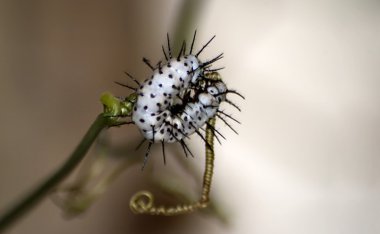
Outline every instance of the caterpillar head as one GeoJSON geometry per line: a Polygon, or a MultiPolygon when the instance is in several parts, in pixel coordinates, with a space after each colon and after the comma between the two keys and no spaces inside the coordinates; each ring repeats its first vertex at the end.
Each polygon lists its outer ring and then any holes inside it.
{"type": "Polygon", "coordinates": [[[215,85],[215,86],[218,91],[219,92],[215,95],[213,96],[216,96],[219,103],[226,100],[226,95],[227,89],[226,85],[222,81],[218,81],[215,85]]]}
{"type": "Polygon", "coordinates": [[[226,85],[221,81],[217,81],[217,82],[210,86],[206,89],[208,94],[215,98],[215,102],[216,100],[218,105],[219,104],[223,101],[225,101],[226,97],[226,93],[227,89],[226,85]]]}

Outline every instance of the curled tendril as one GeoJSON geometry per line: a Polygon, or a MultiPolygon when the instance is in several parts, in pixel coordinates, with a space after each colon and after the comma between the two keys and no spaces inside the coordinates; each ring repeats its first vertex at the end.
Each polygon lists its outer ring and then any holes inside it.
{"type": "Polygon", "coordinates": [[[164,207],[166,206],[155,206],[154,202],[154,198],[153,194],[148,191],[141,191],[137,193],[131,198],[130,203],[130,207],[132,211],[137,214],[143,214],[158,215],[171,216],[175,215],[188,213],[192,212],[197,209],[202,208],[207,208],[209,201],[209,196],[212,180],[213,171],[214,163],[214,146],[213,142],[214,138],[214,134],[215,118],[211,118],[208,122],[206,130],[206,164],[204,173],[203,180],[202,192],[200,200],[196,202],[188,204],[180,204],[176,206],[164,207]]]}
{"type": "Polygon", "coordinates": [[[140,191],[133,196],[130,201],[130,207],[133,212],[138,213],[142,213],[146,210],[150,209],[153,205],[154,201],[154,198],[152,194],[148,191],[140,191]]]}
{"type": "Polygon", "coordinates": [[[154,206],[154,198],[153,194],[148,191],[140,191],[134,195],[131,199],[130,203],[130,207],[133,212],[137,214],[163,215],[168,216],[182,214],[191,212],[198,208],[205,207],[204,203],[198,202],[191,204],[180,204],[176,206],[167,207],[163,206],[154,206]]]}

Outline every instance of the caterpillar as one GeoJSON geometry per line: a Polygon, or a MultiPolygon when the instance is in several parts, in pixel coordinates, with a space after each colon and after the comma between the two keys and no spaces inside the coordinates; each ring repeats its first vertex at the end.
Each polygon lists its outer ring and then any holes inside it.
{"type": "Polygon", "coordinates": [[[196,36],[196,31],[195,31],[189,52],[186,52],[186,42],[184,41],[177,56],[172,55],[169,35],[167,35],[167,52],[162,45],[162,49],[166,60],[158,62],[156,66],[152,66],[147,58],[142,59],[152,71],[152,75],[142,83],[139,82],[129,74],[125,73],[139,86],[136,88],[116,82],[121,85],[134,90],[137,95],[137,99],[133,108],[132,119],[129,123],[133,123],[137,126],[144,137],[144,141],[148,140],[149,144],[146,152],[142,169],[145,167],[152,144],[157,142],[161,142],[163,151],[164,161],[165,163],[165,153],[164,144],[167,143],[179,142],[182,146],[186,156],[191,152],[184,140],[194,133],[200,136],[207,145],[206,139],[200,131],[204,125],[210,127],[223,138],[225,137],[218,131],[206,122],[215,116],[220,118],[229,127],[236,133],[237,133],[226,120],[227,117],[237,122],[234,118],[219,109],[221,102],[227,102],[240,110],[240,108],[226,97],[228,93],[233,93],[245,98],[240,94],[233,90],[229,90],[216,71],[223,68],[211,69],[213,63],[223,58],[223,52],[214,58],[204,62],[199,59],[199,56],[206,47],[211,43],[215,36],[210,39],[197,53],[193,54],[193,48],[196,36]]]}

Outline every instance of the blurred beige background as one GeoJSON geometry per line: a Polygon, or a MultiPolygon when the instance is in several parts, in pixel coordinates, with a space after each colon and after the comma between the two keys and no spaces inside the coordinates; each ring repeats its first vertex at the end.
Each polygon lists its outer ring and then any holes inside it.
{"type": "MultiPolygon", "coordinates": [[[[226,226],[212,217],[196,214],[170,218],[132,215],[128,207],[129,199],[134,192],[143,187],[131,182],[145,177],[139,166],[133,167],[121,176],[86,214],[71,220],[64,220],[59,209],[48,198],[10,229],[9,233],[199,233],[313,234],[358,233],[374,234],[380,232],[380,161],[379,157],[380,117],[380,2],[375,0],[298,1],[294,0],[272,1],[215,1],[205,2],[193,27],[198,29],[197,49],[215,33],[217,38],[203,54],[205,60],[223,51],[226,57],[218,65],[227,67],[221,73],[229,86],[238,90],[246,96],[245,102],[234,98],[244,109],[240,114],[228,106],[224,107],[244,124],[236,127],[240,134],[235,136],[227,127],[220,125],[228,140],[217,148],[215,179],[212,192],[228,213],[230,225],[226,226]]],[[[149,74],[149,69],[140,61],[144,55],[155,62],[162,57],[160,46],[165,42],[166,32],[173,32],[174,21],[182,1],[29,1],[5,0],[0,2],[0,103],[2,110],[0,117],[0,212],[61,164],[76,145],[101,108],[98,99],[101,92],[108,90],[123,96],[126,90],[113,84],[115,80],[123,81],[123,71],[127,70],[141,79],[149,74]]],[[[195,149],[198,158],[188,160],[203,164],[203,150],[195,149]]],[[[159,167],[163,172],[172,166],[168,165],[159,167]]],[[[125,134],[125,142],[132,139],[125,134]]],[[[162,165],[160,160],[150,162],[162,165]]]]}

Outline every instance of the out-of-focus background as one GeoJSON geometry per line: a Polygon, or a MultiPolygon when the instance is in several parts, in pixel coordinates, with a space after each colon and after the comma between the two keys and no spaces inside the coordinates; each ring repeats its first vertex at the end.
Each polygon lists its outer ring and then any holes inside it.
{"type": "MultiPolygon", "coordinates": [[[[238,136],[220,123],[219,128],[228,138],[216,149],[217,157],[212,194],[226,213],[229,221],[228,225],[213,217],[198,213],[172,218],[164,217],[134,216],[127,205],[133,193],[144,187],[144,172],[140,173],[140,165],[132,167],[116,180],[100,200],[83,215],[69,220],[62,218],[62,212],[50,199],[46,199],[10,229],[9,233],[251,233],[259,234],[276,233],[325,233],[359,233],[374,234],[380,232],[380,92],[380,2],[376,0],[337,0],[307,1],[302,0],[236,1],[197,1],[196,19],[189,23],[190,30],[198,29],[196,48],[200,48],[213,34],[216,38],[201,57],[207,59],[223,51],[226,57],[217,64],[226,67],[221,72],[226,83],[246,96],[246,101],[233,98],[244,110],[240,113],[227,106],[226,110],[241,121],[243,125],[234,125],[239,132],[238,136]]],[[[59,166],[67,157],[101,109],[98,99],[103,91],[108,90],[119,95],[126,95],[127,89],[114,85],[113,80],[126,81],[122,71],[128,71],[141,79],[149,75],[149,69],[140,61],[144,55],[154,62],[162,58],[161,44],[165,43],[166,32],[173,33],[183,1],[50,1],[46,0],[30,1],[7,0],[0,2],[0,175],[0,212],[4,210],[22,195],[59,166]]],[[[164,172],[173,167],[175,154],[169,157],[167,166],[162,166],[160,148],[153,152],[149,166],[159,164],[155,169],[164,172]]],[[[203,162],[202,145],[196,142],[191,144],[197,157],[188,161],[198,165],[201,174],[203,162]]],[[[140,140],[137,130],[130,134],[121,128],[110,133],[123,135],[125,143],[140,140]]],[[[145,151],[138,151],[142,158],[145,151]]]]}

